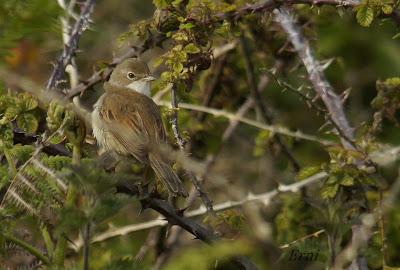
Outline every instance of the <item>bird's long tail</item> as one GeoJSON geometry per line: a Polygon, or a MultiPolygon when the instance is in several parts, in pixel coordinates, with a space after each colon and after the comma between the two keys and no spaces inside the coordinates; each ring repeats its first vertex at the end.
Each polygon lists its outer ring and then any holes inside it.
{"type": "Polygon", "coordinates": [[[187,197],[188,194],[179,178],[173,170],[169,164],[162,160],[157,154],[149,153],[149,157],[150,165],[154,171],[157,176],[162,182],[173,196],[178,196],[187,197]]]}

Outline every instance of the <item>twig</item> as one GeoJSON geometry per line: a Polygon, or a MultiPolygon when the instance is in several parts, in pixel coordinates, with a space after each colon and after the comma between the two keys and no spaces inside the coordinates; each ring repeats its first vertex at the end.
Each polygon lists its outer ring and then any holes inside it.
{"type": "MultiPolygon", "coordinates": [[[[225,55],[221,55],[221,56],[218,60],[208,76],[211,76],[210,80],[207,79],[206,86],[204,92],[204,97],[202,103],[203,106],[208,107],[211,103],[214,97],[217,93],[217,87],[219,83],[222,73],[224,67],[226,62],[226,53],[225,55]]],[[[205,117],[205,114],[201,112],[197,114],[197,118],[200,122],[204,121],[205,117]]]]}
{"type": "MultiPolygon", "coordinates": [[[[254,72],[254,67],[250,55],[250,50],[243,32],[243,30],[240,37],[240,42],[242,49],[245,63],[247,79],[249,86],[250,90],[261,113],[263,120],[269,125],[273,124],[273,118],[270,112],[268,111],[267,106],[257,86],[256,79],[254,72]]],[[[273,136],[273,140],[277,143],[282,150],[284,154],[292,165],[293,169],[297,172],[301,169],[299,163],[289,149],[289,148],[284,142],[279,134],[273,136]]]]}
{"type": "Polygon", "coordinates": [[[9,241],[13,243],[27,251],[41,261],[46,265],[50,265],[50,261],[49,258],[44,255],[35,247],[26,242],[19,239],[11,235],[5,234],[1,234],[7,242],[8,241],[9,241]]]}
{"type": "MultiPolygon", "coordinates": [[[[215,20],[222,22],[225,20],[237,20],[244,16],[255,13],[259,13],[271,11],[283,3],[292,4],[306,4],[317,5],[321,4],[328,5],[332,5],[348,7],[353,7],[360,3],[355,0],[309,0],[311,1],[303,0],[290,0],[286,1],[270,0],[265,0],[255,4],[246,5],[234,12],[220,13],[210,16],[214,22],[215,20]]],[[[159,33],[150,35],[144,43],[143,45],[129,49],[124,55],[113,59],[111,64],[106,68],[100,71],[95,72],[90,78],[81,83],[76,87],[68,91],[67,98],[71,98],[76,95],[80,94],[86,90],[109,77],[114,67],[119,63],[128,58],[140,56],[143,53],[152,47],[160,45],[166,39],[165,35],[159,33]]],[[[233,43],[229,43],[223,53],[227,50],[231,50],[237,44],[233,43]]]]}
{"type": "MultiPolygon", "coordinates": [[[[314,101],[313,103],[313,98],[309,97],[308,95],[301,92],[302,87],[296,88],[292,85],[286,82],[279,79],[274,73],[275,72],[268,72],[277,83],[280,86],[284,88],[284,90],[288,90],[300,96],[306,103],[308,105],[312,108],[319,114],[327,115],[327,111],[316,103],[314,101]]],[[[335,123],[331,121],[333,125],[335,123]]]]}
{"type": "Polygon", "coordinates": [[[122,55],[113,59],[109,65],[105,68],[95,72],[90,78],[84,81],[75,87],[74,87],[68,91],[66,97],[67,99],[83,93],[86,90],[101,82],[106,80],[111,74],[115,66],[117,65],[126,59],[134,57],[138,57],[146,51],[156,46],[161,45],[166,38],[164,34],[156,33],[158,34],[149,34],[149,36],[143,44],[143,45],[136,47],[137,46],[132,47],[128,50],[122,55]]]}
{"type": "MultiPolygon", "coordinates": [[[[322,139],[312,135],[309,135],[299,131],[293,132],[284,127],[268,125],[259,122],[254,120],[250,119],[222,110],[212,108],[204,107],[200,105],[191,104],[185,103],[180,103],[179,108],[191,110],[195,110],[205,112],[213,115],[217,117],[224,117],[228,119],[233,121],[237,121],[262,129],[267,130],[273,133],[276,133],[296,138],[315,142],[319,143],[325,146],[334,145],[332,141],[322,139]]],[[[167,102],[161,101],[157,104],[164,106],[170,107],[171,105],[167,102]]]]}
{"type": "MultiPolygon", "coordinates": [[[[261,202],[264,206],[268,206],[272,199],[281,193],[288,192],[297,192],[304,187],[314,184],[328,176],[324,171],[298,182],[288,185],[281,185],[276,189],[256,195],[251,193],[241,200],[233,201],[226,201],[222,203],[214,205],[214,211],[221,211],[233,208],[239,207],[245,204],[255,202],[261,202]]],[[[93,237],[92,242],[100,242],[114,237],[126,235],[130,233],[153,228],[158,227],[166,226],[169,222],[162,218],[159,218],[151,221],[110,229],[105,232],[93,237]]],[[[207,210],[203,205],[198,208],[184,213],[184,217],[192,218],[206,214],[207,210]]],[[[82,245],[81,240],[76,240],[73,247],[75,250],[79,250],[82,245]]]]}
{"type": "Polygon", "coordinates": [[[291,242],[280,246],[280,249],[284,249],[288,248],[293,245],[299,242],[306,240],[310,238],[316,237],[320,237],[318,236],[326,231],[323,229],[320,230],[302,237],[291,242]]]}
{"type": "MultiPolygon", "coordinates": [[[[177,225],[181,227],[199,239],[206,243],[210,244],[215,241],[219,239],[215,232],[192,220],[182,216],[178,214],[172,206],[168,203],[166,201],[150,197],[149,197],[141,201],[144,205],[160,213],[167,219],[169,223],[173,225],[177,225]]],[[[250,260],[244,257],[239,256],[233,258],[233,262],[242,269],[251,270],[258,269],[250,260]]]]}
{"type": "MultiPolygon", "coordinates": [[[[152,270],[156,270],[160,269],[165,263],[171,255],[173,251],[177,248],[178,242],[183,231],[180,227],[171,232],[166,242],[166,248],[163,253],[158,256],[152,270]]],[[[217,156],[221,149],[221,147],[216,153],[208,155],[206,159],[204,173],[199,178],[199,182],[203,183],[206,181],[207,175],[217,158],[217,156]]],[[[221,141],[222,146],[232,135],[234,131],[238,125],[238,121],[234,120],[234,121],[231,120],[228,126],[223,133],[221,141]]],[[[243,105],[239,109],[236,114],[239,116],[243,116],[254,104],[253,98],[249,97],[243,105]]],[[[193,187],[185,203],[185,208],[188,208],[192,206],[195,200],[196,196],[196,189],[193,187]]],[[[259,84],[259,89],[264,89],[266,84],[268,80],[266,77],[262,77],[259,84]]]]}
{"type": "Polygon", "coordinates": [[[89,270],[89,260],[90,234],[90,222],[88,222],[88,223],[84,225],[84,228],[82,233],[83,237],[83,244],[84,242],[83,249],[83,270],[89,270]]]}
{"type": "MultiPolygon", "coordinates": [[[[179,132],[178,113],[178,106],[176,90],[175,86],[174,85],[171,89],[171,105],[173,112],[171,121],[172,127],[173,132],[178,145],[181,151],[185,152],[185,143],[179,132]]],[[[201,198],[209,213],[212,214],[213,212],[213,208],[212,203],[208,196],[202,189],[199,182],[196,177],[191,171],[187,171],[187,172],[192,183],[201,198]]]]}
{"type": "Polygon", "coordinates": [[[379,194],[379,219],[380,235],[382,243],[381,252],[382,250],[382,266],[384,269],[386,265],[387,266],[388,253],[387,252],[387,242],[385,228],[385,216],[383,212],[383,193],[380,189],[379,194]]]}
{"type": "Polygon", "coordinates": [[[46,90],[51,90],[56,87],[59,80],[63,77],[65,70],[66,66],[71,63],[71,59],[72,59],[78,47],[79,41],[82,33],[88,26],[90,20],[90,16],[94,8],[95,0],[87,0],[84,5],[80,15],[78,21],[76,21],[75,25],[71,33],[68,43],[64,47],[63,53],[59,57],[51,75],[46,86],[46,90]]]}
{"type": "MultiPolygon", "coordinates": [[[[354,141],[354,130],[350,125],[343,110],[343,102],[339,96],[335,93],[333,88],[327,80],[323,71],[323,68],[320,63],[315,57],[314,53],[307,39],[304,38],[299,28],[295,22],[294,16],[287,7],[281,7],[273,11],[275,20],[287,34],[289,40],[302,61],[307,71],[309,79],[313,86],[317,96],[321,98],[327,109],[330,117],[345,149],[352,150],[357,150],[358,148],[354,141]]],[[[360,260],[357,259],[353,262],[359,267],[365,269],[363,261],[366,259],[360,257],[360,260]]],[[[353,226],[353,240],[359,229],[358,226],[353,226]]]]}
{"type": "Polygon", "coordinates": [[[146,239],[144,243],[140,248],[136,255],[135,256],[135,261],[142,261],[148,250],[155,246],[157,244],[157,240],[159,232],[158,230],[154,229],[148,233],[148,234],[146,239]]]}
{"type": "MultiPolygon", "coordinates": [[[[177,225],[193,235],[204,242],[210,244],[220,239],[219,237],[212,229],[204,227],[203,225],[189,218],[184,216],[174,208],[171,204],[164,200],[155,197],[149,194],[141,188],[131,183],[131,180],[129,184],[124,185],[120,186],[117,186],[117,192],[124,193],[133,196],[137,196],[140,200],[143,209],[149,208],[154,210],[164,216],[170,225],[177,225]]],[[[249,259],[242,256],[238,256],[233,258],[233,262],[242,269],[250,270],[254,270],[258,269],[249,259]]]]}
{"type": "MultiPolygon", "coordinates": [[[[38,140],[35,150],[29,159],[19,167],[17,172],[6,191],[0,204],[0,209],[4,207],[4,205],[9,198],[9,194],[13,198],[17,200],[27,208],[33,215],[38,215],[37,211],[34,208],[30,207],[30,204],[24,201],[15,191],[14,186],[18,184],[18,180],[22,180],[26,185],[30,185],[30,181],[23,181],[25,177],[22,175],[22,171],[32,162],[36,160],[36,157],[40,154],[44,147],[44,146],[48,144],[52,138],[58,134],[65,126],[67,120],[65,120],[56,131],[42,141],[38,140]]],[[[47,170],[43,172],[48,173],[47,170]]],[[[56,179],[57,186],[59,183],[58,183],[56,179]]],[[[40,169],[42,167],[37,167],[40,169]]]]}
{"type": "Polygon", "coordinates": [[[343,146],[347,149],[355,150],[356,148],[354,142],[354,130],[350,125],[345,115],[341,98],[335,93],[332,87],[325,77],[323,70],[320,64],[316,59],[313,51],[307,39],[305,39],[301,33],[300,29],[296,26],[294,16],[289,10],[288,8],[282,7],[279,9],[275,9],[273,12],[275,16],[275,20],[279,23],[288,36],[288,38],[301,59],[307,71],[310,80],[317,94],[322,100],[327,108],[332,120],[337,125],[337,130],[340,135],[343,146]]]}
{"type": "Polygon", "coordinates": [[[284,4],[289,5],[301,4],[318,5],[331,5],[347,7],[353,7],[359,4],[359,0],[264,0],[254,4],[248,4],[234,12],[216,14],[214,17],[215,19],[220,21],[227,20],[232,20],[236,21],[245,16],[249,14],[267,12],[279,7],[284,4]]]}

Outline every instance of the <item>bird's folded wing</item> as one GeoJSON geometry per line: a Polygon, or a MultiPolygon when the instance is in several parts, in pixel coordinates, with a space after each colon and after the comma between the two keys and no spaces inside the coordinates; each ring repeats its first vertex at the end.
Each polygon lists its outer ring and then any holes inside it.
{"type": "Polygon", "coordinates": [[[165,143],[166,137],[158,106],[151,99],[138,93],[124,91],[106,92],[100,111],[100,115],[103,120],[108,133],[114,137],[127,151],[138,159],[142,161],[145,157],[149,147],[153,147],[165,143]]]}

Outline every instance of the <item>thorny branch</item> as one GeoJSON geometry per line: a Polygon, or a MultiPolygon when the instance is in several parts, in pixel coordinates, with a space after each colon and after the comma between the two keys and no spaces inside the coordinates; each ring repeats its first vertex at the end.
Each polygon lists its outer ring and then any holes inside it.
{"type": "Polygon", "coordinates": [[[117,65],[127,58],[138,57],[145,52],[150,49],[156,46],[160,46],[165,39],[166,39],[165,35],[160,33],[150,34],[144,43],[140,46],[133,46],[128,50],[121,56],[114,58],[109,66],[105,68],[95,72],[90,78],[84,81],[77,86],[73,88],[68,91],[66,97],[71,98],[77,95],[81,94],[86,90],[101,82],[106,80],[111,74],[115,66],[117,65]]]}
{"type": "MultiPolygon", "coordinates": [[[[181,136],[180,133],[179,129],[178,116],[178,104],[176,91],[176,87],[172,85],[171,92],[171,106],[173,111],[171,120],[172,128],[176,141],[181,151],[185,151],[185,142],[181,136]]],[[[188,171],[187,172],[192,183],[202,200],[207,209],[210,214],[213,214],[213,209],[212,202],[209,198],[207,194],[203,191],[197,178],[192,172],[188,171]]]]}
{"type": "MultiPolygon", "coordinates": [[[[288,136],[295,138],[300,139],[311,141],[321,144],[325,146],[333,145],[334,143],[331,141],[322,139],[312,135],[306,134],[300,131],[291,131],[288,129],[283,127],[263,124],[263,123],[226,111],[213,108],[205,107],[200,105],[185,103],[180,103],[179,108],[190,110],[194,110],[208,113],[213,115],[217,117],[224,117],[232,121],[237,121],[262,129],[267,130],[271,132],[288,136]]],[[[159,101],[158,104],[164,106],[170,107],[171,105],[168,103],[163,101],[159,101]]]]}
{"type": "MultiPolygon", "coordinates": [[[[325,77],[322,66],[316,58],[308,40],[303,37],[300,29],[295,23],[294,16],[287,7],[282,7],[273,11],[275,17],[275,21],[280,24],[283,29],[286,33],[295,50],[301,59],[307,71],[309,79],[313,86],[317,94],[323,101],[338,133],[344,148],[350,150],[356,150],[357,146],[354,141],[354,130],[349,123],[344,112],[343,102],[339,96],[335,93],[333,88],[325,77]]],[[[351,257],[353,261],[352,264],[355,269],[368,269],[365,258],[358,255],[358,248],[351,257]]],[[[353,225],[352,230],[353,236],[351,241],[351,245],[357,245],[359,236],[366,232],[361,225],[353,225]]],[[[338,261],[339,260],[335,259],[335,268],[338,261]]],[[[369,236],[366,235],[362,237],[369,239],[369,236]]]]}
{"type": "MultiPolygon", "coordinates": [[[[166,242],[166,248],[163,253],[159,255],[156,262],[153,267],[153,270],[160,269],[165,263],[171,255],[176,248],[179,243],[180,236],[183,231],[180,227],[171,232],[166,242]]],[[[199,177],[199,182],[204,183],[212,166],[216,162],[217,156],[221,149],[220,147],[219,151],[213,154],[208,155],[205,162],[205,173],[199,177]]],[[[221,146],[227,141],[228,141],[231,136],[238,125],[238,121],[232,120],[229,124],[222,135],[221,146]]],[[[239,116],[243,116],[254,104],[253,98],[249,97],[243,105],[239,109],[236,114],[239,116]]],[[[197,189],[193,188],[190,193],[185,203],[185,208],[191,207],[195,201],[196,195],[196,190],[197,189]]],[[[267,77],[262,77],[259,84],[259,89],[264,89],[268,81],[267,77]]]]}
{"type": "Polygon", "coordinates": [[[90,20],[90,16],[94,8],[95,0],[87,0],[84,5],[78,20],[76,22],[73,29],[72,29],[68,43],[64,45],[64,49],[62,54],[59,57],[47,84],[46,89],[51,90],[56,87],[57,87],[57,83],[61,80],[65,73],[65,69],[67,65],[71,63],[71,61],[75,54],[78,47],[80,38],[82,34],[87,28],[89,24],[90,20]]]}
{"type": "MultiPolygon", "coordinates": [[[[233,208],[239,207],[245,204],[255,202],[261,202],[264,206],[268,206],[273,198],[282,193],[289,192],[297,192],[304,187],[314,184],[328,176],[325,172],[321,172],[303,180],[289,185],[281,185],[276,189],[260,194],[249,194],[244,198],[239,200],[229,201],[214,205],[214,211],[221,211],[233,208]]],[[[115,237],[128,234],[134,232],[150,229],[156,227],[166,226],[169,222],[162,218],[161,218],[137,224],[134,224],[118,228],[113,228],[105,232],[93,237],[92,243],[99,242],[115,237]]],[[[207,210],[203,205],[198,208],[184,213],[183,217],[191,218],[203,215],[207,213],[207,210]]],[[[82,244],[80,241],[74,241],[74,248],[77,250],[81,248],[82,244]]]]}
{"type": "MultiPolygon", "coordinates": [[[[67,94],[67,98],[71,98],[82,93],[86,90],[107,79],[116,65],[128,58],[134,57],[138,57],[146,51],[156,46],[160,46],[167,38],[164,34],[158,33],[150,33],[143,45],[131,47],[124,55],[114,58],[109,66],[104,69],[97,71],[88,79],[84,81],[77,86],[69,90],[67,94]]],[[[238,20],[246,15],[271,11],[284,3],[290,5],[298,4],[323,5],[333,5],[347,7],[353,7],[360,3],[356,0],[301,0],[290,0],[286,1],[276,0],[263,0],[258,3],[245,6],[234,12],[220,13],[211,16],[212,20],[222,22],[225,20],[238,20]]]]}
{"type": "Polygon", "coordinates": [[[332,120],[337,126],[337,130],[340,135],[343,146],[347,149],[353,150],[355,149],[354,142],[354,130],[349,123],[344,112],[342,99],[335,92],[333,88],[327,80],[324,73],[321,65],[318,60],[316,60],[314,53],[307,39],[305,39],[301,33],[301,31],[295,23],[293,16],[288,8],[282,7],[280,9],[276,9],[272,12],[274,13],[276,22],[279,23],[288,36],[288,38],[301,59],[307,71],[310,80],[317,94],[322,100],[327,108],[332,120]]]}
{"type": "MultiPolygon", "coordinates": [[[[177,225],[193,235],[204,242],[210,244],[220,239],[218,235],[214,231],[191,219],[184,216],[171,205],[171,204],[164,200],[155,197],[148,194],[143,194],[137,186],[132,185],[126,186],[117,187],[118,192],[124,193],[135,196],[139,195],[139,197],[144,199],[140,199],[143,209],[149,208],[152,209],[164,216],[170,225],[177,225]]],[[[233,262],[242,269],[250,270],[254,270],[259,269],[247,258],[242,256],[238,256],[233,258],[233,262]]]]}

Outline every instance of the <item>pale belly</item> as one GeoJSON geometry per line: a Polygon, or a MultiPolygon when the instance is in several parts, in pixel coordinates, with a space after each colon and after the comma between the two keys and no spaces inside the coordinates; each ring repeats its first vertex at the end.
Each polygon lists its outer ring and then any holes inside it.
{"type": "Polygon", "coordinates": [[[101,104],[102,100],[101,97],[98,102],[95,104],[94,109],[91,116],[92,120],[92,124],[93,134],[96,139],[98,144],[100,147],[102,151],[114,151],[120,154],[126,155],[130,154],[129,153],[124,146],[117,141],[114,137],[104,126],[98,109],[101,104]]]}

